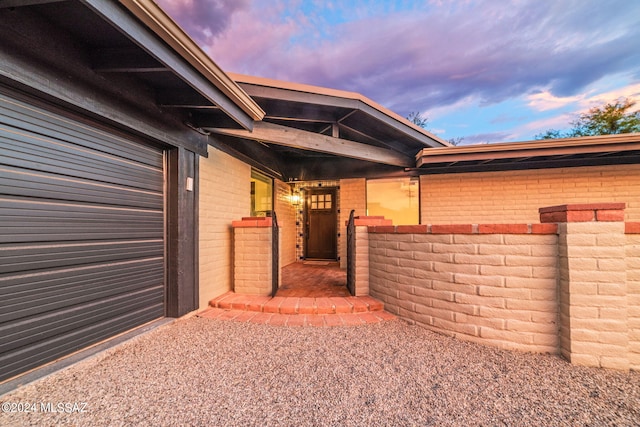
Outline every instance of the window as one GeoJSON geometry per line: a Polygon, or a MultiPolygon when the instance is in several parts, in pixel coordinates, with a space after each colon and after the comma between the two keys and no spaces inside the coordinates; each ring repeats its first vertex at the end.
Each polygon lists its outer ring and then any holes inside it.
{"type": "Polygon", "coordinates": [[[251,177],[251,216],[270,216],[273,209],[273,179],[255,170],[252,170],[251,177]]]}
{"type": "Polygon", "coordinates": [[[419,224],[419,182],[418,178],[408,178],[401,178],[370,180],[367,181],[367,215],[374,216],[383,216],[387,219],[391,219],[394,225],[406,225],[419,224]]]}
{"type": "Polygon", "coordinates": [[[328,210],[332,209],[332,194],[312,194],[310,202],[311,204],[310,208],[313,210],[328,210]]]}

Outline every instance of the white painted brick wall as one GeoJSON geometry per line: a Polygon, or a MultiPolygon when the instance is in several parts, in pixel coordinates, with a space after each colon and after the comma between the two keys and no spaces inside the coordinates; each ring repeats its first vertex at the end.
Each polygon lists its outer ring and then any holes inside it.
{"type": "Polygon", "coordinates": [[[623,222],[573,222],[559,224],[560,282],[560,313],[561,350],[563,355],[574,363],[616,369],[629,369],[628,347],[627,294],[625,251],[626,239],[623,222]],[[590,264],[584,263],[585,259],[591,260],[590,264]]]}
{"type": "Polygon", "coordinates": [[[280,228],[280,266],[283,267],[296,261],[296,209],[291,203],[290,197],[291,195],[291,185],[275,179],[274,186],[275,197],[274,208],[277,214],[278,224],[280,228]]]}
{"type": "Polygon", "coordinates": [[[534,223],[539,221],[538,208],[545,206],[580,203],[615,202],[625,202],[627,206],[625,213],[627,221],[640,221],[640,165],[613,165],[601,166],[519,171],[485,172],[459,174],[423,175],[420,180],[421,190],[421,224],[486,223],[534,223]]]}
{"type": "Polygon", "coordinates": [[[200,157],[199,202],[199,212],[200,218],[199,233],[199,274],[200,278],[199,299],[200,310],[205,308],[210,300],[223,293],[232,290],[232,248],[231,243],[232,233],[231,222],[250,215],[250,182],[251,170],[250,166],[212,147],[209,147],[209,158],[200,157]]]}
{"type": "Polygon", "coordinates": [[[366,179],[362,178],[344,179],[340,180],[340,205],[339,224],[340,236],[338,244],[339,248],[340,264],[341,268],[346,268],[346,226],[351,210],[355,210],[355,216],[362,216],[366,215],[366,179]]]}
{"type": "Polygon", "coordinates": [[[640,370],[640,234],[626,234],[626,261],[627,277],[628,307],[628,322],[629,354],[630,368],[636,370],[640,370]]]}
{"type": "Polygon", "coordinates": [[[234,278],[233,287],[234,292],[241,294],[262,295],[267,296],[271,294],[272,288],[272,265],[271,261],[272,241],[272,227],[257,227],[247,228],[239,227],[233,229],[234,235],[234,266],[233,270],[234,278]]]}
{"type": "Polygon", "coordinates": [[[552,255],[557,249],[557,235],[443,235],[421,234],[387,234],[369,233],[370,247],[370,294],[384,302],[387,310],[430,329],[468,340],[510,349],[557,353],[558,347],[557,256],[552,255]]]}

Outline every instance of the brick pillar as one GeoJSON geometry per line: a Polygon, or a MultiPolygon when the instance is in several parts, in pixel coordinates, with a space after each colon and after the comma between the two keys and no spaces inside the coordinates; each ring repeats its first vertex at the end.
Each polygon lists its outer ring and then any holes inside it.
{"type": "Polygon", "coordinates": [[[355,234],[355,296],[365,296],[369,295],[369,247],[368,226],[388,226],[393,228],[391,220],[384,219],[384,216],[354,216],[355,234]]]}
{"type": "Polygon", "coordinates": [[[560,275],[559,279],[560,347],[561,354],[573,364],[625,370],[629,369],[628,347],[629,343],[627,318],[628,313],[625,254],[625,244],[624,203],[604,203],[555,206],[539,209],[541,223],[558,222],[560,275]]]}
{"type": "Polygon", "coordinates": [[[241,294],[261,295],[268,296],[272,293],[272,217],[248,217],[241,220],[232,222],[233,232],[233,280],[234,292],[241,294]]]}
{"type": "MultiPolygon", "coordinates": [[[[340,179],[340,211],[339,224],[346,223],[349,218],[351,210],[355,210],[355,215],[366,215],[366,179],[362,178],[355,178],[351,179],[340,179]]],[[[346,233],[340,233],[339,245],[340,268],[347,269],[346,258],[346,250],[347,240],[346,233]]]]}

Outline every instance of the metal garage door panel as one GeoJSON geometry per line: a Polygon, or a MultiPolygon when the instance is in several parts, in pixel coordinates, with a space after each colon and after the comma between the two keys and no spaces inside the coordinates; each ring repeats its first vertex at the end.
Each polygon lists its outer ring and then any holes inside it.
{"type": "Polygon", "coordinates": [[[44,108],[36,106],[14,98],[0,94],[0,123],[5,123],[15,130],[24,129],[62,141],[68,141],[101,153],[109,153],[122,158],[133,160],[134,162],[157,166],[162,164],[162,152],[150,147],[132,145],[128,138],[119,136],[111,132],[100,129],[94,124],[88,125],[77,120],[73,120],[44,108]]]}
{"type": "Polygon", "coordinates": [[[72,201],[81,201],[87,203],[114,204],[121,206],[143,207],[156,209],[163,204],[162,192],[152,191],[121,185],[117,185],[97,182],[93,180],[67,177],[52,173],[48,173],[7,166],[0,166],[0,186],[4,195],[22,196],[28,192],[31,197],[42,199],[54,199],[72,201]]]}
{"type": "Polygon", "coordinates": [[[165,273],[164,154],[161,149],[139,143],[124,135],[88,121],[58,112],[35,101],[12,94],[0,93],[0,338],[0,381],[162,316],[165,312],[165,273]]]}
{"type": "Polygon", "coordinates": [[[110,183],[157,191],[162,189],[161,184],[155,180],[159,169],[143,164],[136,164],[127,159],[123,159],[115,156],[97,152],[90,152],[85,148],[69,142],[63,142],[24,131],[13,131],[0,124],[0,148],[3,152],[3,165],[19,167],[28,171],[32,170],[58,174],[62,177],[73,177],[89,179],[101,183],[110,183]]]}
{"type": "Polygon", "coordinates": [[[136,209],[108,206],[68,203],[63,203],[47,200],[34,201],[21,198],[8,197],[0,199],[0,243],[40,242],[79,240],[148,239],[163,239],[163,228],[164,220],[162,211],[146,209],[136,209]]]}

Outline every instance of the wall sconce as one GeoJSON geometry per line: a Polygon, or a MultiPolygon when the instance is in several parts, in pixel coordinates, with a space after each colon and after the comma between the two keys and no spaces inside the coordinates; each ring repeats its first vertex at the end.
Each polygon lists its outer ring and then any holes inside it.
{"type": "Polygon", "coordinates": [[[302,202],[302,196],[299,194],[301,193],[295,192],[297,193],[293,193],[290,197],[290,200],[292,205],[297,206],[301,204],[302,202]]]}

